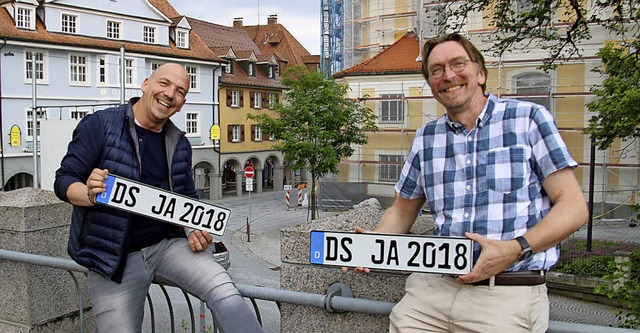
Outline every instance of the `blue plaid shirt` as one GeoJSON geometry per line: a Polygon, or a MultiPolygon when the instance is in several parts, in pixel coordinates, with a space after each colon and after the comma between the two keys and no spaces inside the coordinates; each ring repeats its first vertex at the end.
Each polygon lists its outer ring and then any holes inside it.
{"type": "MultiPolygon", "coordinates": [[[[509,99],[500,99],[491,94],[473,129],[469,132],[462,124],[453,122],[445,115],[417,130],[411,150],[395,188],[401,197],[411,200],[425,195],[435,218],[435,235],[464,237],[465,231],[473,232],[495,240],[510,240],[524,233],[539,222],[548,212],[552,205],[542,186],[543,180],[553,172],[578,165],[570,155],[555,125],[552,115],[542,106],[533,103],[509,99]]],[[[548,269],[557,262],[559,255],[559,245],[536,254],[527,262],[516,262],[510,271],[548,269]]],[[[478,257],[481,249],[478,243],[474,246],[474,262],[478,257]]]]}

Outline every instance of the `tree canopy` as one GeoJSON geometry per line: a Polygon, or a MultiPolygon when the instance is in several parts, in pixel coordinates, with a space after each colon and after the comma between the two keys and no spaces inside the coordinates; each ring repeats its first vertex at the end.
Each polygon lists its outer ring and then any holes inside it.
{"type": "Polygon", "coordinates": [[[632,139],[640,137],[640,60],[638,54],[630,51],[628,46],[624,47],[614,43],[610,43],[598,52],[603,62],[603,67],[595,71],[607,75],[604,79],[601,86],[593,90],[594,94],[599,98],[587,104],[590,111],[598,113],[590,119],[585,132],[590,134],[597,147],[602,150],[610,147],[616,138],[627,139],[632,139]]]}
{"type": "Polygon", "coordinates": [[[442,12],[440,23],[450,31],[461,31],[471,13],[480,12],[488,23],[489,27],[495,29],[495,33],[485,34],[496,57],[509,51],[531,48],[546,50],[548,54],[543,68],[553,68],[558,60],[582,56],[581,43],[592,39],[592,30],[604,28],[619,40],[628,42],[632,47],[632,52],[637,54],[640,47],[638,39],[640,32],[640,2],[636,0],[596,0],[592,1],[570,0],[470,0],[464,2],[449,0],[432,8],[442,12]]]}
{"type": "Polygon", "coordinates": [[[376,131],[375,115],[371,109],[365,107],[361,101],[348,98],[347,93],[349,88],[338,84],[332,79],[325,79],[323,73],[311,71],[301,66],[293,66],[283,72],[282,83],[290,89],[285,93],[284,104],[275,105],[275,116],[264,113],[247,115],[249,119],[256,120],[261,130],[272,135],[279,140],[272,148],[282,152],[284,157],[294,169],[305,169],[311,173],[311,192],[312,218],[315,218],[315,181],[326,174],[337,173],[341,159],[353,155],[354,146],[368,143],[366,132],[376,131]]]}

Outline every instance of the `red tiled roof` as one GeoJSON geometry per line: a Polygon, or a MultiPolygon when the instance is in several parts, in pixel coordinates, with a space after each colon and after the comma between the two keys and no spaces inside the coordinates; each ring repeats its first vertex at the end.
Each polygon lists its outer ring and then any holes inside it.
{"type": "Polygon", "coordinates": [[[212,23],[188,17],[188,21],[192,28],[212,50],[222,50],[222,53],[215,54],[219,56],[225,55],[229,48],[232,48],[235,53],[238,54],[244,51],[254,52],[256,55],[261,53],[258,47],[252,41],[244,30],[212,23]]]}
{"type": "MultiPolygon", "coordinates": [[[[257,59],[270,59],[270,53],[261,52],[244,29],[224,26],[203,21],[188,17],[187,18],[192,28],[213,51],[219,56],[225,55],[229,49],[233,49],[237,59],[249,59],[251,54],[255,54],[257,59]]],[[[227,85],[248,86],[272,89],[284,89],[279,77],[272,79],[268,77],[258,68],[254,69],[255,76],[250,76],[245,73],[239,62],[234,60],[233,67],[233,73],[223,73],[220,81],[221,85],[227,85]]]]}
{"type": "Polygon", "coordinates": [[[412,32],[408,32],[394,43],[371,58],[357,65],[334,74],[333,77],[337,78],[347,76],[374,75],[409,74],[421,73],[421,62],[416,60],[420,54],[420,49],[419,40],[416,34],[412,32]]]}
{"type": "MultiPolygon", "coordinates": [[[[0,8],[0,37],[10,40],[68,46],[85,47],[108,50],[119,50],[121,45],[124,45],[126,51],[148,54],[189,59],[194,59],[210,61],[224,61],[216,56],[196,34],[190,34],[189,45],[189,49],[178,49],[172,41],[169,46],[152,45],[118,40],[114,40],[92,37],[58,33],[54,33],[47,31],[41,19],[36,20],[36,31],[18,29],[10,15],[4,8],[0,8]]],[[[171,5],[165,0],[149,0],[153,5],[170,18],[174,18],[179,15],[171,5]]]]}
{"type": "MultiPolygon", "coordinates": [[[[305,57],[311,55],[300,43],[282,24],[276,23],[266,25],[242,26],[252,40],[260,49],[264,53],[273,53],[278,54],[279,58],[287,62],[289,66],[297,65],[306,66],[305,57]]],[[[318,59],[317,63],[319,63],[319,54],[318,59]]]]}

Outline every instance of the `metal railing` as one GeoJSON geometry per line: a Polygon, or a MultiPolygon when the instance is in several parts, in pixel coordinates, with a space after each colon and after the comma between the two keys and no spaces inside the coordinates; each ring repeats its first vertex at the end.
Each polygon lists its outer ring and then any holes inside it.
{"type": "MultiPolygon", "coordinates": [[[[242,295],[251,301],[259,321],[261,321],[259,308],[255,300],[263,300],[276,302],[276,304],[285,303],[319,308],[329,312],[352,312],[388,316],[395,303],[353,298],[348,286],[339,283],[331,286],[325,295],[240,284],[236,285],[242,295]]],[[[0,249],[0,260],[7,260],[65,270],[70,274],[75,284],[78,299],[80,332],[84,332],[84,316],[83,311],[84,307],[79,282],[74,273],[77,272],[87,274],[88,270],[69,259],[64,259],[0,249]]],[[[571,333],[575,332],[592,333],[621,333],[640,332],[640,330],[634,330],[556,321],[550,321],[548,333],[571,333]]],[[[176,332],[172,307],[170,297],[165,288],[166,284],[160,282],[159,285],[169,305],[171,324],[171,332],[176,332]]],[[[182,292],[187,301],[191,318],[191,324],[192,332],[195,333],[196,328],[193,307],[187,293],[183,290],[182,292]]],[[[152,331],[155,332],[155,324],[153,304],[148,296],[151,315],[152,331]]],[[[201,315],[205,307],[201,301],[201,315]]]]}

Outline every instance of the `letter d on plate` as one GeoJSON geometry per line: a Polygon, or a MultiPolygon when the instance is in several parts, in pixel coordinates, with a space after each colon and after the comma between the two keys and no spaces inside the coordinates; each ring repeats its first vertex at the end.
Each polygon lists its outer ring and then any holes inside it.
{"type": "Polygon", "coordinates": [[[315,264],[324,264],[324,232],[312,232],[310,236],[310,263],[315,264]]]}

